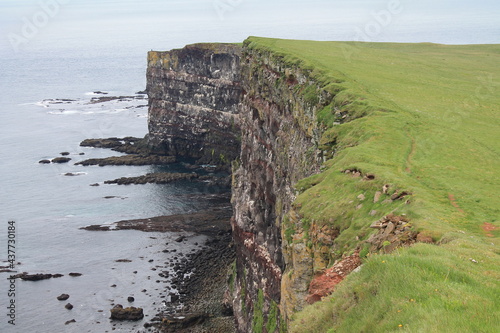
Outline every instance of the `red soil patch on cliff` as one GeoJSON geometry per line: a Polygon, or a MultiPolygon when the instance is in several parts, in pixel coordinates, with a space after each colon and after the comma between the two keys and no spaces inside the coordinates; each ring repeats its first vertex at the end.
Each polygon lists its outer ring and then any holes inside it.
{"type": "Polygon", "coordinates": [[[491,232],[496,230],[499,228],[494,225],[490,223],[485,222],[481,227],[486,233],[486,236],[490,237],[494,237],[494,236],[491,232]]]}
{"type": "Polygon", "coordinates": [[[317,275],[310,284],[309,289],[309,294],[305,300],[310,304],[312,304],[331,294],[339,283],[350,273],[359,266],[361,265],[361,261],[359,257],[359,253],[356,253],[351,256],[345,258],[340,261],[330,268],[317,275]]]}

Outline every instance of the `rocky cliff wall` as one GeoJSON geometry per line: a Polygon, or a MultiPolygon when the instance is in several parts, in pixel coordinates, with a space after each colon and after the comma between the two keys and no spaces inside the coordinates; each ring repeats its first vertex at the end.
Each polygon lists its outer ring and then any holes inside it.
{"type": "Polygon", "coordinates": [[[238,156],[240,152],[238,118],[238,106],[241,92],[240,83],[240,61],[241,47],[231,44],[193,44],[181,49],[164,52],[152,51],[148,53],[147,81],[147,91],[149,98],[149,127],[148,142],[157,151],[170,155],[193,158],[200,163],[228,164],[238,156]]]}
{"type": "Polygon", "coordinates": [[[317,172],[324,157],[318,146],[322,132],[317,119],[317,112],[331,103],[333,97],[305,70],[296,64],[288,63],[278,54],[255,47],[248,40],[242,47],[224,44],[198,44],[167,52],[148,52],[149,133],[148,137],[151,145],[171,155],[193,157],[205,163],[225,164],[233,160],[233,191],[232,200],[234,211],[232,226],[237,257],[230,281],[230,301],[233,305],[238,332],[278,332],[286,329],[286,322],[290,315],[305,305],[308,288],[314,272],[316,258],[320,258],[319,249],[307,246],[307,241],[288,241],[287,226],[296,234],[302,222],[291,206],[295,196],[295,184],[301,179],[317,172]]]}
{"type": "Polygon", "coordinates": [[[332,96],[322,89],[318,83],[311,80],[307,71],[285,62],[282,57],[262,49],[254,48],[246,41],[241,60],[242,101],[240,107],[242,138],[239,166],[233,170],[233,200],[234,213],[232,224],[237,257],[233,289],[233,304],[239,332],[274,332],[284,328],[283,314],[300,308],[305,299],[307,288],[313,274],[312,258],[303,244],[292,249],[282,248],[285,231],[283,227],[284,218],[290,211],[295,195],[294,186],[298,180],[317,172],[322,159],[322,152],[317,148],[321,132],[316,116],[318,110],[331,102],[332,96]],[[295,275],[284,276],[284,272],[292,272],[296,263],[295,275]],[[301,263],[296,262],[298,257],[303,258],[301,263]],[[292,251],[301,252],[294,257],[292,251]],[[284,279],[287,283],[283,289],[284,279]]]}

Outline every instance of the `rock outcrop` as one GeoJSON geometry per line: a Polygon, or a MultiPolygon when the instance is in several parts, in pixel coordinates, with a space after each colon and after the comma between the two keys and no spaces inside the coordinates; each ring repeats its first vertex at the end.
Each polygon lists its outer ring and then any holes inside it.
{"type": "Polygon", "coordinates": [[[131,307],[123,308],[123,306],[119,304],[110,310],[111,314],[111,315],[110,319],[114,320],[125,321],[137,321],[143,319],[144,316],[142,308],[131,307]]]}
{"type": "Polygon", "coordinates": [[[117,179],[105,181],[104,184],[116,184],[120,185],[141,184],[153,183],[160,184],[164,184],[180,180],[190,180],[194,178],[198,178],[198,175],[195,173],[187,174],[189,173],[170,173],[166,172],[164,173],[150,173],[145,175],[134,177],[122,177],[117,179]]]}
{"type": "Polygon", "coordinates": [[[168,155],[197,159],[198,163],[230,165],[231,161],[238,157],[240,151],[238,109],[241,94],[240,81],[240,57],[241,47],[231,44],[194,44],[181,49],[164,52],[148,52],[147,89],[149,100],[149,125],[148,143],[157,151],[161,151],[168,155]]]}

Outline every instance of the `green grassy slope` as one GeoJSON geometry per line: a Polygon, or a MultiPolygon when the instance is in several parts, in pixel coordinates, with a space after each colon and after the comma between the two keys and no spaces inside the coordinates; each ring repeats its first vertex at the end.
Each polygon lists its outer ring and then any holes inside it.
{"type": "Polygon", "coordinates": [[[318,224],[330,224],[342,231],[334,245],[338,256],[352,250],[373,231],[369,226],[375,220],[391,212],[408,215],[415,229],[433,238],[436,244],[418,244],[410,248],[401,248],[390,254],[367,256],[360,272],[351,274],[330,297],[300,312],[289,328],[293,332],[387,332],[396,331],[425,332],[496,332],[500,327],[500,262],[499,257],[500,175],[500,45],[479,45],[457,46],[430,44],[351,43],[280,40],[251,37],[247,42],[249,47],[271,49],[290,63],[310,69],[312,75],[336,96],[332,103],[319,112],[318,117],[325,127],[322,143],[324,148],[335,149],[336,155],[325,163],[325,171],[302,181],[297,186],[301,193],[296,204],[303,218],[318,224]],[[403,190],[412,192],[409,205],[402,201],[384,202],[385,197],[373,204],[373,195],[388,183],[392,191],[403,190]],[[356,169],[376,176],[375,180],[365,183],[341,172],[347,169],[356,169]],[[348,112],[353,120],[342,124],[336,123],[335,111],[348,112]],[[367,199],[359,209],[356,197],[363,193],[367,199]],[[374,217],[368,214],[374,210],[379,214],[374,217]],[[498,229],[485,231],[484,227],[493,227],[498,229]]]}

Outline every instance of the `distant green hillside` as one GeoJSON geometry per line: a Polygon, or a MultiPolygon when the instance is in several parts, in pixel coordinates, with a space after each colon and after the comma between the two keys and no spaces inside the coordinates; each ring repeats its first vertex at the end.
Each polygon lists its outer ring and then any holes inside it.
{"type": "Polygon", "coordinates": [[[419,243],[409,248],[400,248],[390,254],[373,254],[366,257],[360,272],[352,274],[341,283],[333,295],[299,313],[289,328],[290,332],[498,332],[500,328],[500,224],[500,45],[478,45],[456,46],[429,44],[357,43],[279,40],[251,37],[246,43],[253,48],[269,49],[281,55],[288,63],[309,69],[314,77],[336,96],[333,102],[317,114],[325,129],[321,144],[323,149],[331,151],[333,157],[327,161],[323,172],[300,182],[296,188],[301,191],[296,203],[304,219],[336,226],[342,231],[335,243],[339,256],[353,250],[374,231],[368,226],[386,213],[406,214],[415,230],[433,239],[434,244],[419,243]],[[410,193],[408,202],[402,200],[389,203],[383,198],[374,204],[373,196],[386,183],[391,189],[410,193]],[[372,182],[361,182],[345,174],[343,170],[356,170],[376,176],[372,182]],[[354,201],[360,193],[368,198],[360,209],[354,201]],[[381,213],[374,217],[369,214],[374,211],[381,213]]]}

